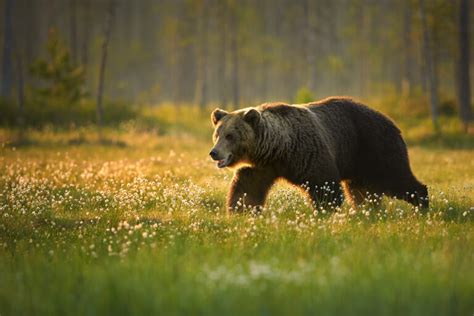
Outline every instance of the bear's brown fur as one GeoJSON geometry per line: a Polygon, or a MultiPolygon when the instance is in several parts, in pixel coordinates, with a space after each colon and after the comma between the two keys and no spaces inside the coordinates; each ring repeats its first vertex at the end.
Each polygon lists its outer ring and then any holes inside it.
{"type": "Polygon", "coordinates": [[[262,208],[270,188],[277,179],[282,178],[299,187],[304,187],[315,204],[321,206],[339,206],[343,202],[342,185],[346,196],[353,205],[357,205],[366,200],[368,194],[375,196],[385,195],[401,199],[417,206],[428,208],[428,188],[416,179],[410,168],[406,146],[399,130],[391,120],[382,114],[348,98],[333,97],[321,101],[302,105],[291,105],[279,103],[263,104],[257,107],[228,112],[218,109],[212,113],[211,118],[215,127],[214,138],[215,145],[210,154],[220,167],[238,167],[233,180],[228,197],[227,205],[230,210],[241,210],[248,206],[262,208]]]}

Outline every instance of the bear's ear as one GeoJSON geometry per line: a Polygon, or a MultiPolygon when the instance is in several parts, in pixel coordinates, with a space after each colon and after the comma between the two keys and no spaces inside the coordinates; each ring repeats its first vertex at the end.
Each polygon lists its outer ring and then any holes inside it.
{"type": "Polygon", "coordinates": [[[214,126],[225,116],[229,113],[225,111],[218,108],[216,108],[211,114],[211,120],[214,126]]]}
{"type": "Polygon", "coordinates": [[[260,120],[261,116],[261,115],[258,111],[254,109],[251,109],[244,113],[243,119],[252,126],[255,127],[257,126],[260,120]]]}

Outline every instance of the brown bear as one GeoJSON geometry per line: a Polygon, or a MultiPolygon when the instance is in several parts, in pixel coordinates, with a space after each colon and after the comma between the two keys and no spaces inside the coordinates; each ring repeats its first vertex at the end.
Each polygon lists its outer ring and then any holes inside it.
{"type": "Polygon", "coordinates": [[[336,207],[341,205],[344,197],[340,184],[342,184],[346,196],[353,206],[358,205],[366,200],[367,196],[381,196],[385,195],[404,200],[414,205],[424,208],[428,207],[428,188],[417,180],[410,168],[406,145],[399,130],[391,120],[382,114],[364,105],[343,97],[332,97],[316,102],[299,105],[291,105],[280,103],[268,103],[231,112],[217,109],[212,112],[211,119],[215,129],[213,137],[215,146],[209,153],[219,168],[229,167],[237,168],[226,203],[229,210],[242,210],[248,207],[262,208],[269,190],[276,180],[282,178],[295,185],[305,188],[316,207],[336,207]]]}

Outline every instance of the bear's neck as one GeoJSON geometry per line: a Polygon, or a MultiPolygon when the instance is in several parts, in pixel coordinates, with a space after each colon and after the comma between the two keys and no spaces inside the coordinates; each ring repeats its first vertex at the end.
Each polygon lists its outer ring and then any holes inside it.
{"type": "Polygon", "coordinates": [[[264,164],[281,159],[290,148],[291,144],[290,130],[293,128],[287,124],[289,123],[276,115],[266,115],[262,116],[261,123],[255,134],[255,144],[253,152],[250,155],[250,159],[253,164],[258,165],[264,164]]]}

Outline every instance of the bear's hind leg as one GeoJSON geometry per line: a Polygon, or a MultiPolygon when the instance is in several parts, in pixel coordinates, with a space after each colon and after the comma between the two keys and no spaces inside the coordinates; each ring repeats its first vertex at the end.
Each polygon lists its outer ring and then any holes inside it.
{"type": "Polygon", "coordinates": [[[264,206],[267,194],[277,177],[273,170],[245,167],[238,170],[235,174],[232,182],[227,201],[227,209],[230,211],[242,211],[248,208],[256,207],[258,211],[264,206]]]}
{"type": "Polygon", "coordinates": [[[351,184],[350,180],[346,180],[341,183],[344,190],[344,193],[346,198],[353,208],[356,208],[362,204],[366,201],[366,190],[360,187],[358,187],[353,184],[351,184]]]}
{"type": "Polygon", "coordinates": [[[381,201],[382,197],[382,193],[369,189],[365,186],[360,185],[356,181],[346,180],[342,182],[342,184],[344,191],[345,196],[353,208],[356,208],[361,205],[369,203],[371,205],[376,207],[380,206],[381,201]]]}

